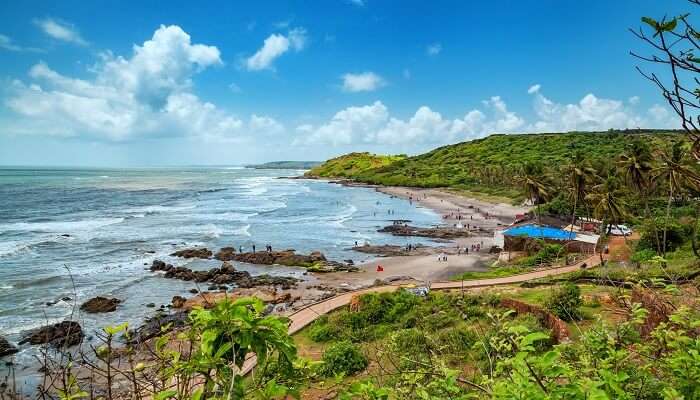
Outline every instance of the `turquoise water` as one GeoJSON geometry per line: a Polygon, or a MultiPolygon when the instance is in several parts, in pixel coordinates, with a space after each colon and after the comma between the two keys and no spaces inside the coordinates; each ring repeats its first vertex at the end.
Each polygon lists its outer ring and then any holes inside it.
{"type": "MultiPolygon", "coordinates": [[[[259,170],[231,167],[227,168],[151,169],[22,169],[0,168],[0,334],[16,343],[24,330],[63,319],[73,312],[71,301],[45,305],[67,296],[80,302],[97,295],[112,295],[125,301],[115,313],[76,316],[89,333],[108,324],[129,322],[134,325],[153,310],[145,307],[147,303],[168,304],[173,295],[186,294],[194,284],[160,278],[145,269],[155,258],[192,268],[208,268],[219,265],[214,261],[173,259],[167,255],[176,250],[199,244],[214,249],[225,246],[250,248],[255,243],[260,249],[269,243],[276,249],[293,248],[301,252],[320,250],[332,259],[360,261],[368,257],[347,249],[356,242],[405,244],[409,240],[375,232],[379,227],[389,224],[389,219],[408,219],[422,226],[440,223],[440,217],[429,210],[412,206],[406,201],[384,195],[368,188],[349,188],[321,181],[278,179],[282,176],[300,175],[301,171],[283,170],[259,170]]],[[[256,274],[266,273],[302,276],[303,270],[295,268],[264,267],[236,264],[237,268],[256,274]]],[[[33,350],[27,347],[17,356],[18,363],[28,362],[33,350]]]]}

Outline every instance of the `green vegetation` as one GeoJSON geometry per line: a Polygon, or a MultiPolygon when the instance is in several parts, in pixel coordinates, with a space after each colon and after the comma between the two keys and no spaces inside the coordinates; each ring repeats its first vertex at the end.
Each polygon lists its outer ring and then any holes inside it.
{"type": "Polygon", "coordinates": [[[330,160],[308,172],[308,176],[351,178],[360,182],[387,185],[401,185],[419,187],[447,187],[477,192],[514,199],[524,199],[524,194],[520,186],[512,178],[518,175],[523,165],[530,163],[539,163],[546,171],[559,170],[571,160],[572,153],[579,152],[589,163],[596,164],[617,159],[634,140],[648,142],[652,149],[658,149],[674,141],[684,140],[684,136],[676,132],[643,130],[635,131],[585,132],[509,135],[492,135],[487,138],[441,147],[424,154],[412,157],[374,156],[367,153],[353,153],[330,160]]]}
{"type": "Polygon", "coordinates": [[[495,265],[490,267],[487,271],[468,271],[452,277],[451,280],[457,281],[462,280],[469,280],[484,279],[504,277],[518,274],[528,272],[528,269],[513,265],[503,266],[495,265]]]}
{"type": "Polygon", "coordinates": [[[275,161],[259,164],[249,165],[245,166],[248,168],[261,169],[310,169],[318,166],[322,163],[318,161],[275,161]]]}
{"type": "Polygon", "coordinates": [[[580,308],[583,304],[583,301],[581,297],[581,292],[578,286],[570,282],[566,282],[553,293],[547,301],[546,305],[549,310],[560,318],[565,321],[574,321],[581,320],[583,316],[580,308]]]}
{"type": "Polygon", "coordinates": [[[323,363],[320,372],[323,376],[329,377],[338,376],[349,376],[365,369],[368,364],[368,360],[356,345],[348,341],[341,341],[333,344],[327,348],[323,354],[323,363]]]}
{"type": "Polygon", "coordinates": [[[320,165],[313,168],[305,174],[306,176],[317,177],[340,178],[350,178],[354,179],[357,175],[367,171],[391,165],[406,158],[404,155],[393,156],[377,155],[364,152],[360,153],[352,153],[329,160],[320,165]]]}

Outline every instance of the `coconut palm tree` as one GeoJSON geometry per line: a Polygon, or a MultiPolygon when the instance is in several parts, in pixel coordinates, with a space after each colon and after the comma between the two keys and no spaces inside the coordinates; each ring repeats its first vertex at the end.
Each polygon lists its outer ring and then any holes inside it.
{"type": "Polygon", "coordinates": [[[582,204],[587,207],[585,200],[588,193],[588,186],[596,176],[596,172],[587,161],[581,152],[576,152],[573,156],[570,164],[565,167],[567,181],[565,186],[568,190],[569,198],[573,204],[571,220],[571,230],[573,233],[573,227],[575,222],[577,207],[582,204]]]}
{"type": "Polygon", "coordinates": [[[676,197],[680,195],[687,189],[695,189],[700,187],[700,174],[694,168],[689,157],[689,153],[687,148],[683,142],[678,141],[674,143],[670,149],[664,149],[658,152],[660,163],[657,167],[653,169],[653,180],[658,183],[667,185],[668,193],[662,243],[662,255],[665,256],[667,248],[667,230],[670,217],[671,204],[676,197]]]}
{"type": "MultiPolygon", "coordinates": [[[[646,219],[650,219],[649,198],[649,194],[652,188],[651,172],[653,168],[653,158],[652,153],[648,144],[640,140],[636,140],[629,145],[627,149],[621,156],[617,164],[623,174],[628,187],[634,192],[639,193],[644,205],[646,219]]],[[[651,220],[654,232],[658,254],[661,254],[661,248],[657,233],[656,224],[651,220]]]]}
{"type": "Polygon", "coordinates": [[[550,197],[550,193],[547,188],[547,179],[541,164],[532,162],[527,162],[522,166],[521,170],[516,178],[525,192],[526,196],[536,207],[536,216],[538,224],[540,226],[540,204],[546,202],[550,197]]]}
{"type": "Polygon", "coordinates": [[[592,203],[593,207],[594,216],[602,221],[602,227],[609,226],[606,233],[610,233],[610,224],[620,222],[627,214],[626,209],[626,205],[622,199],[623,193],[619,179],[614,175],[610,174],[603,181],[593,186],[592,191],[585,198],[592,203]]]}

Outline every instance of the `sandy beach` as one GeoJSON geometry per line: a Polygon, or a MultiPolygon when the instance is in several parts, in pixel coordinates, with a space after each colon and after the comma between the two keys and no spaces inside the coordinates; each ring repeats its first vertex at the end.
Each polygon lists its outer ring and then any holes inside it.
{"type": "MultiPolygon", "coordinates": [[[[515,206],[503,203],[495,204],[454,194],[437,189],[428,189],[401,187],[376,187],[376,191],[408,200],[415,206],[428,208],[442,216],[443,226],[462,226],[470,231],[470,237],[459,238],[443,243],[432,243],[427,254],[412,256],[398,256],[380,257],[359,265],[360,271],[353,273],[338,273],[314,274],[313,278],[301,287],[322,284],[330,286],[344,285],[355,288],[372,284],[376,279],[383,280],[388,278],[407,277],[426,283],[439,280],[445,280],[457,274],[468,271],[484,271],[495,261],[496,256],[487,252],[493,244],[493,231],[508,225],[513,222],[517,214],[522,214],[528,211],[527,207],[515,206]],[[464,249],[478,244],[482,250],[477,252],[471,251],[466,255],[464,249]],[[447,256],[447,262],[438,259],[441,254],[447,256]],[[381,266],[384,271],[377,271],[377,266],[381,266]]],[[[426,238],[416,238],[416,243],[426,244],[431,241],[426,238]]]]}

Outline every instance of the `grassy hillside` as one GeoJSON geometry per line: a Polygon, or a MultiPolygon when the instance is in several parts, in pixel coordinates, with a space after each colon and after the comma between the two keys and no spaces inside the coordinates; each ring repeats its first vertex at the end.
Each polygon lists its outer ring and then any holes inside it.
{"type": "Polygon", "coordinates": [[[317,177],[334,177],[355,178],[363,172],[388,166],[398,161],[405,159],[406,155],[388,156],[371,154],[367,152],[356,152],[331,159],[318,166],[311,169],[306,175],[317,177]]]}
{"type": "Polygon", "coordinates": [[[401,185],[421,187],[449,187],[472,190],[518,198],[519,189],[514,186],[513,177],[524,163],[534,161],[542,163],[546,169],[555,170],[568,162],[574,152],[581,152],[588,159],[596,164],[611,162],[617,158],[634,139],[638,138],[649,142],[654,149],[680,139],[684,137],[677,132],[642,130],[629,131],[585,132],[509,135],[493,135],[482,139],[441,147],[421,155],[410,157],[387,157],[373,156],[366,153],[353,153],[330,160],[309,172],[310,176],[351,178],[362,182],[389,185],[401,185]]]}

